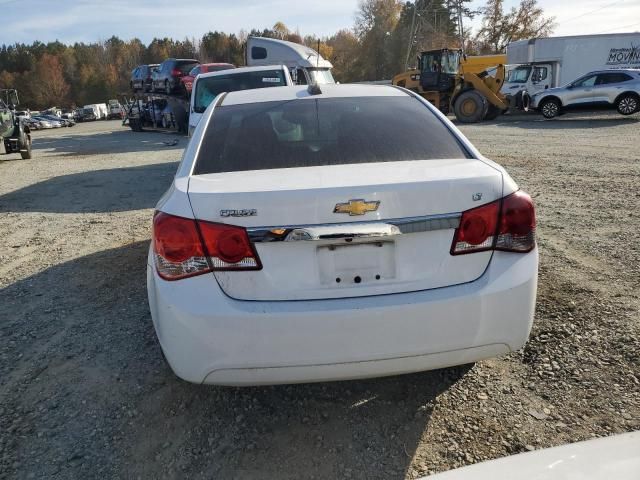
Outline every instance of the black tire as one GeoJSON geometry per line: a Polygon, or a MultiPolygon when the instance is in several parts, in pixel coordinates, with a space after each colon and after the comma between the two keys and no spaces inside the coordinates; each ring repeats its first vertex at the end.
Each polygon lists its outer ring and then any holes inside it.
{"type": "Polygon", "coordinates": [[[23,159],[31,159],[32,157],[32,150],[31,139],[29,135],[25,134],[25,143],[27,144],[22,146],[25,148],[21,148],[20,152],[22,160],[23,159]]]}
{"type": "Polygon", "coordinates": [[[622,115],[630,115],[639,111],[640,111],[640,98],[636,95],[632,93],[625,93],[619,97],[616,103],[616,108],[618,112],[622,115]]]}
{"type": "Polygon", "coordinates": [[[488,108],[488,102],[481,94],[474,90],[470,90],[462,93],[457,97],[454,103],[454,112],[457,120],[463,123],[476,123],[481,121],[486,116],[488,108]]]}
{"type": "Polygon", "coordinates": [[[543,116],[548,119],[552,119],[560,114],[560,105],[557,99],[552,98],[542,100],[538,107],[543,116]]]}
{"type": "Polygon", "coordinates": [[[129,120],[129,125],[132,131],[137,132],[142,132],[143,130],[140,120],[141,119],[135,118],[129,120]]]}
{"type": "Polygon", "coordinates": [[[493,120],[500,116],[504,111],[496,106],[492,104],[490,104],[489,103],[487,112],[484,118],[486,120],[493,120]]]}
{"type": "Polygon", "coordinates": [[[172,93],[172,89],[170,84],[168,80],[166,80],[165,83],[164,90],[167,95],[171,95],[172,93]]]}

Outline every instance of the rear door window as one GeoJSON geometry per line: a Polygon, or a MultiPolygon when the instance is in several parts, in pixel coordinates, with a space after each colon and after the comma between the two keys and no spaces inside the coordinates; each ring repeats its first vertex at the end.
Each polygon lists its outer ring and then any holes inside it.
{"type": "Polygon", "coordinates": [[[469,153],[439,118],[417,99],[408,97],[369,97],[308,99],[240,105],[218,106],[205,133],[193,174],[285,168],[410,160],[469,158],[469,153]]]}
{"type": "Polygon", "coordinates": [[[617,72],[615,73],[609,73],[599,74],[597,80],[596,85],[604,85],[623,82],[633,79],[628,74],[622,73],[617,72]]]}
{"type": "Polygon", "coordinates": [[[236,73],[232,73],[225,75],[219,75],[208,77],[200,77],[196,85],[196,90],[194,104],[194,111],[198,113],[203,113],[219,93],[251,89],[280,86],[286,86],[286,80],[285,75],[282,69],[270,70],[236,73]]]}

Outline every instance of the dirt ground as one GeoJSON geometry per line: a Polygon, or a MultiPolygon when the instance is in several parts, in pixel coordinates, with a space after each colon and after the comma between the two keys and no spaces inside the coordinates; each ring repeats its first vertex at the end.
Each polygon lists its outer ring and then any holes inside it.
{"type": "Polygon", "coordinates": [[[537,204],[541,265],[536,319],[530,341],[523,351],[472,366],[367,381],[238,389],[192,385],[177,379],[164,362],[153,330],[146,298],[145,269],[153,206],[170,182],[187,139],[181,137],[177,146],[165,146],[173,135],[131,132],[116,122],[98,122],[34,134],[34,160],[0,157],[0,478],[340,478],[395,479],[414,478],[468,464],[525,451],[640,429],[640,115],[598,114],[543,121],[538,117],[503,117],[494,122],[461,128],[483,153],[504,165],[537,204]]]}

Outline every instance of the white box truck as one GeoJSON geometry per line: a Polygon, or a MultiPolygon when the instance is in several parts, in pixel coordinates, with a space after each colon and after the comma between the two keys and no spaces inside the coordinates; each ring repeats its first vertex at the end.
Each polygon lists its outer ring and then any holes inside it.
{"type": "Polygon", "coordinates": [[[320,84],[331,84],[335,82],[331,73],[332,64],[321,56],[318,52],[304,45],[281,40],[263,37],[249,37],[247,41],[246,56],[246,66],[262,66],[283,65],[287,66],[295,84],[304,85],[313,83],[320,84]]]}
{"type": "Polygon", "coordinates": [[[86,105],[82,108],[87,109],[91,109],[95,112],[94,113],[96,120],[103,120],[107,119],[108,115],[108,111],[107,107],[105,103],[100,103],[102,104],[92,104],[86,105]]]}
{"type": "Polygon", "coordinates": [[[94,104],[98,109],[100,115],[99,119],[105,120],[108,118],[109,112],[106,103],[102,103],[98,104],[94,104]]]}
{"type": "Polygon", "coordinates": [[[515,98],[519,92],[525,92],[531,95],[548,88],[563,86],[589,72],[598,70],[628,68],[640,68],[640,32],[632,33],[606,34],[540,38],[516,41],[507,45],[507,63],[510,67],[508,76],[501,90],[505,94],[515,98]]]}
{"type": "Polygon", "coordinates": [[[124,110],[120,103],[117,99],[110,99],[108,102],[108,114],[107,119],[122,119],[124,116],[124,110]]]}

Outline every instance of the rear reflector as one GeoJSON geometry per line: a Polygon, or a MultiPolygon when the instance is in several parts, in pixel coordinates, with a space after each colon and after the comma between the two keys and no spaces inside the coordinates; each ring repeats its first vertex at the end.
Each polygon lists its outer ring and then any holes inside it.
{"type": "Polygon", "coordinates": [[[491,203],[463,212],[459,226],[455,232],[450,254],[458,255],[489,250],[496,250],[525,253],[531,251],[535,246],[535,231],[536,223],[533,203],[529,195],[522,191],[518,191],[513,194],[491,203]]]}
{"type": "Polygon", "coordinates": [[[156,212],[153,224],[153,244],[156,267],[159,275],[165,280],[176,280],[218,270],[258,270],[262,268],[257,254],[244,228],[222,224],[206,222],[171,215],[161,212],[156,212]]]}

